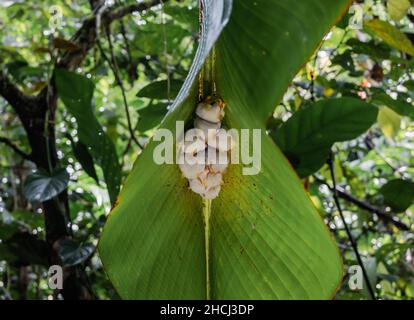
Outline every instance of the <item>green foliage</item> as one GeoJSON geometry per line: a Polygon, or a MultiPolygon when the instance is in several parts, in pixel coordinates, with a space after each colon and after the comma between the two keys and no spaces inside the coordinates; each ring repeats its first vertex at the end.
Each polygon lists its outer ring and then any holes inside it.
{"type": "Polygon", "coordinates": [[[138,130],[142,132],[148,131],[148,130],[152,129],[160,124],[167,112],[167,107],[166,103],[161,102],[157,103],[151,103],[145,108],[138,110],[139,115],[138,130]]]}
{"type": "Polygon", "coordinates": [[[385,136],[391,138],[391,139],[395,137],[400,129],[401,125],[401,117],[395,112],[391,109],[387,107],[381,107],[378,116],[378,124],[382,131],[385,136]]]}
{"type": "Polygon", "coordinates": [[[413,121],[414,119],[414,107],[412,104],[399,100],[395,100],[391,98],[391,97],[384,93],[380,93],[374,96],[372,102],[380,106],[385,106],[391,109],[395,112],[402,116],[410,117],[413,121]]]}
{"type": "Polygon", "coordinates": [[[13,222],[18,222],[24,226],[29,230],[31,230],[44,227],[44,222],[43,218],[41,214],[35,213],[28,211],[20,209],[17,209],[11,213],[11,217],[13,222]]]}
{"type": "MultiPolygon", "coordinates": [[[[213,202],[210,229],[211,238],[209,261],[212,298],[328,298],[339,280],[337,251],[318,215],[322,217],[341,253],[345,276],[334,299],[371,299],[366,282],[363,290],[350,290],[346,274],[349,267],[358,264],[333,197],[331,169],[324,162],[332,151],[339,199],[346,222],[354,237],[377,298],[387,300],[414,299],[413,262],[413,200],[414,163],[412,141],[414,134],[413,10],[408,0],[369,0],[353,2],[353,10],[347,11],[339,22],[339,10],[351,1],[301,0],[294,3],[286,0],[235,1],[230,21],[221,34],[230,12],[230,6],[225,6],[223,16],[206,6],[202,24],[203,36],[199,40],[197,0],[171,0],[138,14],[128,15],[110,25],[111,45],[103,28],[89,50],[83,51],[90,33],[78,32],[94,14],[89,1],[0,1],[0,84],[5,74],[21,93],[32,97],[19,107],[29,109],[24,128],[11,99],[5,100],[4,86],[0,89],[0,299],[61,299],[61,295],[48,288],[47,275],[51,255],[62,260],[66,270],[76,266],[76,275],[82,272],[99,299],[120,299],[113,285],[122,297],[145,297],[202,299],[206,297],[206,261],[201,200],[190,192],[177,167],[156,167],[151,160],[154,143],[149,140],[157,127],[174,129],[174,120],[190,122],[197,99],[197,83],[199,72],[215,43],[215,53],[208,63],[216,68],[215,76],[218,93],[227,101],[225,127],[262,128],[262,173],[257,177],[242,177],[239,166],[230,166],[220,197],[213,202]],[[65,209],[66,239],[51,247],[46,241],[56,232],[46,218],[59,216],[33,198],[49,199],[58,194],[52,202],[65,209]],[[22,157],[44,152],[43,148],[31,144],[33,137],[40,141],[43,137],[51,143],[49,152],[60,170],[51,174],[40,171],[33,162],[22,157]],[[61,23],[54,31],[50,28],[52,4],[62,8],[61,23]],[[112,205],[113,210],[104,231],[99,252],[95,248],[112,205]],[[26,129],[39,128],[38,136],[28,136],[26,129]],[[55,93],[47,103],[39,104],[48,92],[55,93]],[[49,109],[47,122],[39,107],[49,109]],[[300,182],[291,166],[305,179],[300,182]],[[277,143],[289,160],[289,164],[278,149],[277,143]],[[119,201],[114,200],[123,185],[119,201]],[[348,118],[343,115],[346,110],[352,110],[348,118]],[[308,194],[318,212],[309,203],[308,194]]],[[[128,6],[136,1],[117,1],[115,6],[128,6]]]]}
{"type": "MultiPolygon", "coordinates": [[[[303,298],[326,299],[332,296],[341,278],[341,264],[338,253],[317,212],[311,204],[298,179],[284,157],[267,136],[262,134],[262,170],[257,176],[243,176],[240,165],[234,167],[226,174],[222,192],[211,206],[211,253],[205,249],[201,199],[189,190],[177,167],[168,165],[158,166],[153,162],[152,153],[157,143],[151,142],[140,157],[125,184],[118,202],[106,224],[100,242],[100,255],[110,278],[121,297],[131,299],[181,299],[189,297],[203,299],[210,296],[214,299],[294,299],[303,298]],[[313,270],[299,267],[307,263],[313,264],[313,270]],[[208,278],[206,263],[211,271],[208,278]],[[121,260],[125,256],[131,256],[131,259],[121,260]],[[130,270],[138,270],[133,275],[130,270]]],[[[294,22],[282,19],[291,12],[286,1],[256,1],[254,6],[241,2],[234,2],[230,21],[219,38],[216,49],[216,64],[217,90],[227,103],[228,125],[233,128],[263,128],[276,99],[280,98],[283,88],[323,36],[325,31],[335,20],[347,2],[324,2],[322,19],[313,2],[303,2],[294,22]],[[281,56],[279,50],[291,43],[283,36],[287,33],[294,35],[301,32],[300,22],[305,21],[310,24],[317,19],[320,24],[296,54],[281,56]],[[253,27],[262,31],[252,43],[253,27]],[[270,90],[275,84],[276,76],[279,80],[277,91],[270,90]],[[277,68],[288,64],[287,68],[276,72],[277,68]],[[259,62],[258,56],[268,58],[259,62]],[[239,72],[241,64],[244,68],[243,73],[239,72]],[[280,38],[269,41],[274,35],[280,38]],[[259,72],[265,68],[268,72],[259,72]]],[[[170,112],[162,123],[162,127],[174,130],[176,120],[188,121],[193,112],[197,99],[194,71],[199,70],[213,43],[212,34],[216,36],[221,31],[207,28],[201,39],[195,62],[185,83],[170,112]]],[[[203,6],[204,25],[210,25],[222,9],[214,1],[206,1],[203,6]]]]}
{"type": "Polygon", "coordinates": [[[97,175],[92,157],[88,149],[84,144],[80,142],[77,143],[72,140],[71,141],[73,153],[76,158],[79,162],[85,172],[96,181],[97,184],[99,184],[99,179],[97,175]]]}
{"type": "Polygon", "coordinates": [[[271,136],[287,157],[301,178],[308,176],[319,170],[327,160],[332,147],[335,142],[341,142],[351,140],[356,138],[369,129],[376,122],[378,111],[374,106],[353,98],[340,98],[323,100],[298,111],[276,131],[272,132],[271,136]],[[360,116],[364,113],[364,117],[360,116]]]}
{"type": "Polygon", "coordinates": [[[160,80],[162,81],[157,81],[150,84],[141,89],[137,94],[137,97],[143,97],[151,99],[168,100],[175,97],[178,93],[184,82],[177,80],[170,80],[172,81],[164,80],[160,80]]]}
{"type": "Polygon", "coordinates": [[[48,263],[47,258],[48,247],[45,241],[37,238],[36,236],[26,232],[18,232],[20,233],[15,233],[9,238],[0,244],[0,253],[8,257],[11,263],[17,266],[40,265],[47,266],[48,263]]]}
{"type": "Polygon", "coordinates": [[[64,240],[60,242],[60,243],[58,252],[61,258],[64,265],[67,266],[74,266],[84,262],[89,258],[96,248],[91,244],[85,244],[80,246],[79,244],[72,240],[64,240]]]}
{"type": "Polygon", "coordinates": [[[388,12],[389,12],[391,18],[397,21],[398,21],[405,17],[407,13],[411,6],[410,0],[388,0],[387,3],[388,12]]]}
{"type": "MultiPolygon", "coordinates": [[[[125,183],[116,206],[106,224],[99,245],[100,257],[106,265],[106,271],[117,291],[124,298],[151,298],[164,299],[173,297],[177,299],[206,299],[206,259],[204,243],[204,227],[201,213],[202,207],[200,199],[190,192],[177,166],[155,166],[152,153],[156,143],[150,143],[143,152],[125,183]],[[121,257],[132,254],[134,258],[125,260],[121,257]],[[132,273],[128,270],[139,270],[132,273]],[[157,241],[147,241],[149,238],[157,241]],[[139,259],[140,255],[146,259],[139,259]]],[[[216,28],[207,28],[201,38],[195,59],[182,89],[173,104],[171,111],[161,125],[175,132],[175,120],[187,120],[191,116],[196,100],[196,93],[194,81],[228,16],[224,13],[223,19],[216,28]]],[[[208,26],[215,17],[211,13],[210,5],[205,7],[203,26],[208,26]]]]}
{"type": "Polygon", "coordinates": [[[365,22],[365,26],[370,32],[384,40],[384,42],[391,46],[404,52],[411,55],[414,55],[414,46],[406,35],[402,32],[396,27],[390,24],[389,22],[376,19],[365,22]]]}
{"type": "MultiPolygon", "coordinates": [[[[94,114],[93,107],[93,101],[94,83],[90,80],[83,76],[72,72],[59,69],[55,71],[55,82],[60,94],[60,97],[71,114],[75,117],[77,122],[79,139],[83,145],[87,146],[88,150],[92,155],[95,161],[102,169],[107,187],[111,202],[114,202],[119,190],[121,177],[120,167],[115,147],[107,134],[102,129],[94,114]]],[[[91,163],[87,164],[91,169],[91,163]]],[[[92,173],[92,169],[88,170],[92,173]]]]}
{"type": "Polygon", "coordinates": [[[43,169],[39,169],[27,177],[24,184],[24,188],[23,192],[25,196],[29,201],[34,202],[43,202],[51,199],[61,193],[67,186],[69,180],[69,176],[66,169],[62,168],[49,173],[43,169]]]}
{"type": "Polygon", "coordinates": [[[390,206],[393,211],[398,213],[406,211],[414,202],[414,182],[400,179],[388,181],[378,192],[384,197],[384,203],[389,206],[390,206]]]}

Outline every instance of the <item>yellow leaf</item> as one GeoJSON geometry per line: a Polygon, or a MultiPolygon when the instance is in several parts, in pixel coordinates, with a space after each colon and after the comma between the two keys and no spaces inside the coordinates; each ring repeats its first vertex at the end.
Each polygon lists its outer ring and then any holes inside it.
{"type": "Polygon", "coordinates": [[[409,0],[388,0],[387,4],[388,12],[392,19],[396,21],[398,21],[405,17],[405,16],[411,5],[409,0]]]}
{"type": "Polygon", "coordinates": [[[327,88],[324,90],[324,94],[326,97],[330,97],[334,95],[333,94],[335,93],[335,90],[331,88],[327,88]]]}
{"type": "Polygon", "coordinates": [[[389,138],[394,138],[400,129],[401,121],[401,116],[399,115],[391,109],[387,107],[383,107],[382,106],[378,115],[378,123],[384,135],[389,138]]]}
{"type": "Polygon", "coordinates": [[[396,27],[385,21],[376,19],[370,20],[365,22],[364,26],[371,32],[380,38],[386,43],[391,46],[412,56],[414,56],[414,46],[406,35],[402,32],[396,27]]]}

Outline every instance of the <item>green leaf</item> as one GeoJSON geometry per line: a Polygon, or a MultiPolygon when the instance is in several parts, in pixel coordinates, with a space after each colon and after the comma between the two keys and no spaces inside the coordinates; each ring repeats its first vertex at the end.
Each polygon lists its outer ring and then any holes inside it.
{"type": "Polygon", "coordinates": [[[168,21],[164,24],[156,23],[148,23],[144,25],[141,25],[137,32],[136,39],[139,50],[132,54],[136,56],[154,55],[158,55],[165,50],[165,43],[167,46],[167,48],[175,48],[179,46],[182,39],[186,36],[190,36],[192,31],[188,28],[184,28],[176,24],[175,25],[172,21],[168,21]],[[159,36],[164,34],[165,29],[165,36],[159,36]]]}
{"type": "Polygon", "coordinates": [[[379,190],[379,193],[383,195],[384,199],[384,203],[390,207],[393,211],[398,213],[403,212],[409,208],[414,202],[414,182],[400,179],[396,179],[388,182],[379,190]]]}
{"type": "Polygon", "coordinates": [[[77,122],[79,139],[88,149],[96,163],[101,167],[108,190],[111,202],[114,203],[119,190],[121,179],[121,170],[116,150],[114,145],[95,117],[92,104],[94,84],[91,80],[79,74],[61,69],[55,70],[55,82],[61,99],[70,113],[75,117],[77,122]]]}
{"type": "Polygon", "coordinates": [[[405,289],[405,292],[407,296],[408,297],[412,299],[414,298],[414,284],[408,283],[405,289]]]}
{"type": "Polygon", "coordinates": [[[382,131],[385,136],[391,139],[394,138],[399,131],[401,126],[401,116],[400,116],[395,112],[391,109],[387,107],[381,107],[379,112],[378,115],[378,124],[382,131]]]}
{"type": "Polygon", "coordinates": [[[372,40],[368,42],[362,42],[355,38],[350,38],[346,43],[347,45],[351,47],[354,53],[363,54],[369,55],[371,58],[384,59],[389,59],[390,57],[390,47],[383,43],[377,44],[372,40]]]}
{"type": "Polygon", "coordinates": [[[338,54],[332,58],[332,63],[340,65],[345,70],[349,71],[350,75],[355,75],[357,71],[356,71],[354,63],[352,56],[352,52],[350,50],[345,50],[342,54],[338,54]]]}
{"type": "Polygon", "coordinates": [[[15,223],[14,222],[13,218],[8,211],[4,211],[1,213],[0,226],[0,239],[3,241],[8,239],[12,237],[14,234],[19,232],[19,226],[15,223]]]}
{"type": "Polygon", "coordinates": [[[172,5],[164,7],[164,12],[169,15],[177,21],[178,21],[185,24],[190,27],[192,32],[197,32],[198,28],[198,11],[196,7],[182,6],[176,6],[178,5],[170,6],[172,5]]]}
{"type": "Polygon", "coordinates": [[[179,80],[169,80],[171,81],[164,80],[160,80],[162,81],[157,81],[150,84],[141,89],[137,94],[137,97],[143,97],[153,99],[163,100],[167,100],[174,99],[177,95],[179,91],[183,84],[183,82],[179,80]]]}
{"type": "Polygon", "coordinates": [[[139,117],[138,130],[142,132],[152,129],[159,125],[165,116],[167,112],[167,105],[164,103],[150,103],[150,105],[145,108],[139,110],[139,117]]]}
{"type": "Polygon", "coordinates": [[[297,112],[276,131],[271,133],[272,138],[285,154],[301,177],[305,177],[310,175],[320,169],[327,160],[333,144],[336,142],[340,142],[354,139],[369,129],[376,121],[378,112],[377,108],[360,100],[351,98],[340,98],[320,101],[314,104],[297,112]]]}
{"type": "MultiPolygon", "coordinates": [[[[260,128],[262,135],[262,169],[256,177],[241,175],[242,165],[233,165],[226,174],[220,195],[211,205],[210,255],[206,253],[201,198],[189,190],[187,182],[176,165],[155,165],[152,153],[159,143],[152,140],[140,156],[119,195],[119,201],[111,213],[105,226],[99,244],[99,252],[108,275],[122,299],[205,299],[208,286],[206,264],[208,260],[212,299],[298,299],[302,298],[325,299],[332,297],[341,279],[341,264],[338,251],[318,213],[310,201],[300,181],[284,156],[265,133],[266,120],[282,96],[289,83],[332,25],[346,8],[348,1],[301,0],[293,7],[289,0],[259,0],[254,2],[234,1],[232,17],[216,45],[215,74],[217,91],[227,104],[225,123],[230,128],[260,128]]],[[[175,132],[176,120],[190,121],[198,99],[196,79],[201,66],[225,23],[231,1],[203,0],[203,30],[195,60],[183,87],[161,126],[175,132]]]]}
{"type": "Polygon", "coordinates": [[[72,240],[61,240],[59,246],[58,253],[62,261],[65,266],[74,266],[82,263],[88,259],[92,255],[95,250],[95,248],[92,244],[88,244],[80,245],[76,242],[72,240]]]}
{"type": "Polygon", "coordinates": [[[77,142],[77,143],[72,140],[72,147],[73,153],[74,155],[81,165],[84,171],[99,184],[99,179],[96,172],[94,164],[93,159],[87,147],[81,142],[77,142]]]}
{"type": "Polygon", "coordinates": [[[333,2],[313,0],[308,1],[300,0],[293,9],[291,1],[283,0],[260,0],[252,3],[242,1],[234,7],[232,18],[237,17],[226,28],[219,40],[217,46],[217,68],[216,72],[217,84],[226,101],[231,101],[235,108],[228,107],[227,113],[246,113],[245,120],[258,121],[255,123],[243,124],[244,127],[259,127],[268,119],[283,96],[292,79],[304,65],[322,40],[321,36],[327,33],[334,22],[338,21],[341,10],[345,11],[347,5],[350,1],[341,0],[333,2]]]}
{"type": "Polygon", "coordinates": [[[47,243],[43,240],[39,239],[32,234],[25,232],[16,233],[11,237],[4,242],[3,250],[0,247],[0,251],[4,251],[9,253],[13,259],[15,264],[19,266],[22,265],[34,265],[32,264],[47,266],[48,264],[48,255],[49,249],[47,243]]]}
{"type": "Polygon", "coordinates": [[[23,223],[29,227],[30,229],[43,228],[44,228],[44,218],[42,214],[31,212],[22,209],[18,209],[14,211],[11,214],[14,220],[23,223]]]}
{"type": "Polygon", "coordinates": [[[23,192],[26,198],[31,202],[43,202],[51,199],[59,194],[64,190],[65,190],[69,181],[69,175],[66,170],[67,169],[62,168],[50,173],[43,169],[39,169],[27,177],[24,183],[23,192]]]}
{"type": "Polygon", "coordinates": [[[404,18],[411,6],[411,4],[409,0],[388,0],[387,3],[387,7],[389,15],[390,13],[391,18],[397,21],[402,20],[400,19],[404,18]]]}
{"type": "MultiPolygon", "coordinates": [[[[134,166],[134,169],[128,177],[118,199],[118,203],[113,210],[105,226],[99,244],[99,253],[106,271],[118,293],[125,299],[145,299],[149,298],[164,299],[172,298],[181,299],[205,299],[205,267],[203,222],[201,214],[202,206],[200,199],[190,191],[177,166],[173,165],[158,166],[154,164],[152,153],[156,144],[152,142],[147,146],[134,166]]],[[[167,116],[162,126],[174,132],[175,120],[184,119],[190,116],[195,99],[188,99],[181,107],[167,116]]]]}
{"type": "Polygon", "coordinates": [[[396,27],[390,24],[389,22],[375,19],[364,22],[364,27],[369,31],[380,38],[386,43],[390,46],[394,48],[404,52],[414,57],[414,46],[406,35],[403,33],[396,27]]]}
{"type": "MultiPolygon", "coordinates": [[[[99,244],[99,252],[107,273],[120,296],[127,299],[149,298],[164,299],[172,298],[179,299],[206,299],[206,260],[204,242],[204,230],[201,212],[203,207],[200,198],[190,191],[177,166],[157,166],[153,161],[152,152],[158,143],[151,142],[143,152],[126,181],[128,188],[123,188],[118,201],[106,223],[99,244]],[[124,259],[127,255],[131,259],[124,259]]],[[[189,119],[197,101],[197,86],[195,82],[207,56],[228,20],[232,1],[226,0],[215,3],[209,0],[204,2],[204,7],[202,27],[205,31],[199,39],[199,46],[189,73],[162,126],[175,132],[175,121],[189,119]]]]}
{"type": "Polygon", "coordinates": [[[400,100],[396,100],[392,98],[385,93],[379,93],[381,94],[374,95],[371,102],[381,107],[385,106],[391,109],[395,112],[402,116],[410,117],[413,121],[414,119],[414,106],[411,104],[400,100]]]}
{"type": "Polygon", "coordinates": [[[405,86],[408,90],[413,91],[414,91],[414,80],[409,80],[405,82],[404,81],[403,86],[405,86]]]}

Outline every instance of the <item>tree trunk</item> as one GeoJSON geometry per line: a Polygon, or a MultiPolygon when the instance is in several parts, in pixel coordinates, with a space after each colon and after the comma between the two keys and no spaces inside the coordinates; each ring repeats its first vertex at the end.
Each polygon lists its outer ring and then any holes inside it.
{"type": "MultiPolygon", "coordinates": [[[[29,143],[32,149],[32,159],[38,167],[50,172],[59,166],[56,148],[55,125],[55,113],[57,106],[57,96],[55,88],[51,88],[52,94],[48,101],[47,94],[42,96],[37,102],[36,110],[40,110],[32,114],[23,114],[21,118],[28,137],[29,143]]],[[[71,237],[71,232],[69,229],[69,207],[67,190],[65,190],[56,197],[42,203],[43,211],[45,220],[46,238],[49,248],[49,265],[63,265],[58,253],[60,241],[71,237]]],[[[60,292],[65,299],[75,300],[80,299],[92,299],[93,295],[91,290],[88,285],[85,271],[80,267],[63,267],[63,288],[60,292]]]]}

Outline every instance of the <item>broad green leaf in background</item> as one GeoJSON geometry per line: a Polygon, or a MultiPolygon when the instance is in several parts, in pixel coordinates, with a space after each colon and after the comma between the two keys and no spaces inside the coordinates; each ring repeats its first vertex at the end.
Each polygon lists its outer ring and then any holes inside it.
{"type": "Polygon", "coordinates": [[[29,65],[27,61],[22,58],[19,58],[14,61],[10,62],[6,64],[7,69],[16,81],[20,82],[30,77],[33,81],[34,80],[40,81],[45,79],[46,70],[41,67],[34,67],[29,65]]]}
{"type": "MultiPolygon", "coordinates": [[[[206,260],[209,261],[211,292],[211,299],[298,299],[302,298],[325,299],[332,297],[341,279],[341,263],[338,252],[320,216],[311,203],[300,181],[281,152],[265,133],[265,124],[295,74],[311,55],[323,37],[345,9],[350,1],[300,0],[293,8],[290,0],[260,0],[252,2],[235,0],[230,21],[216,45],[215,81],[218,93],[227,102],[225,123],[232,128],[262,128],[262,170],[258,176],[242,176],[240,165],[233,165],[225,176],[221,194],[212,204],[211,223],[210,255],[206,257],[201,198],[189,190],[187,180],[182,177],[176,165],[156,166],[151,155],[160,142],[152,141],[143,152],[126,181],[117,205],[110,214],[100,239],[99,252],[109,277],[122,298],[137,299],[206,299],[206,260]]],[[[197,102],[197,78],[200,68],[227,20],[231,1],[203,0],[202,35],[196,57],[185,83],[160,127],[174,130],[176,120],[189,121],[197,102]]]]}
{"type": "Polygon", "coordinates": [[[389,138],[394,138],[400,129],[401,123],[401,116],[389,108],[384,106],[380,108],[380,110],[378,114],[378,123],[384,135],[389,138]]]}
{"type": "Polygon", "coordinates": [[[383,43],[376,44],[373,40],[366,42],[359,41],[359,40],[355,38],[351,38],[345,43],[349,46],[352,47],[352,51],[355,53],[368,55],[372,58],[381,59],[389,59],[390,57],[390,50],[391,50],[389,46],[383,43]]]}
{"type": "Polygon", "coordinates": [[[84,171],[91,177],[95,180],[98,185],[99,183],[99,179],[97,175],[92,157],[87,147],[81,142],[75,142],[72,137],[68,134],[65,136],[70,140],[72,148],[73,153],[78,162],[80,163],[84,171]]]}
{"type": "Polygon", "coordinates": [[[331,150],[332,146],[335,142],[340,142],[354,139],[366,131],[376,122],[378,111],[376,107],[358,99],[350,98],[340,98],[338,99],[330,99],[321,101],[314,104],[297,112],[276,131],[271,133],[272,138],[284,153],[301,177],[305,177],[315,172],[323,166],[327,159],[331,150]]]}
{"type": "Polygon", "coordinates": [[[93,161],[92,157],[89,152],[87,148],[83,143],[80,142],[72,144],[73,152],[76,158],[79,162],[86,173],[95,180],[98,185],[99,183],[99,179],[96,172],[93,161]]]}
{"type": "Polygon", "coordinates": [[[24,183],[23,192],[26,198],[31,202],[43,202],[51,199],[59,194],[66,188],[69,181],[69,175],[66,170],[67,169],[61,168],[63,169],[58,169],[51,173],[50,173],[43,169],[39,169],[27,177],[24,183]]]}
{"type": "Polygon", "coordinates": [[[409,208],[414,202],[414,182],[400,179],[388,181],[378,192],[383,195],[385,204],[391,207],[394,212],[403,212],[409,208]]]}
{"type": "Polygon", "coordinates": [[[372,103],[373,103],[381,107],[385,106],[391,109],[395,112],[402,116],[410,117],[413,121],[414,119],[414,107],[412,104],[399,100],[395,100],[385,93],[381,93],[376,95],[372,97],[372,103]]]}
{"type": "Polygon", "coordinates": [[[354,64],[351,50],[347,50],[342,53],[343,54],[338,54],[332,58],[332,63],[338,64],[339,65],[343,68],[348,71],[350,75],[355,75],[360,71],[357,71],[354,64]]]}
{"type": "Polygon", "coordinates": [[[369,31],[380,38],[386,43],[392,47],[408,54],[414,57],[414,46],[406,35],[402,32],[396,27],[392,25],[388,22],[377,19],[373,19],[365,22],[364,27],[369,31]]]}
{"type": "Polygon", "coordinates": [[[21,209],[17,209],[11,213],[11,215],[13,219],[13,221],[18,221],[23,223],[29,229],[31,229],[44,228],[45,222],[44,224],[44,219],[42,214],[35,212],[31,212],[21,209]]]}
{"type": "Polygon", "coordinates": [[[121,178],[121,170],[114,145],[95,117],[92,104],[94,87],[94,83],[89,79],[79,74],[61,69],[55,70],[55,82],[58,90],[59,96],[70,113],[75,117],[77,122],[79,139],[88,149],[96,163],[101,167],[108,190],[111,202],[114,203],[119,190],[121,178]]]}
{"type": "Polygon", "coordinates": [[[183,82],[179,80],[169,80],[171,81],[164,80],[160,80],[162,81],[157,81],[150,84],[141,89],[137,94],[137,97],[143,97],[152,99],[163,100],[167,100],[174,99],[178,93],[183,84],[183,82]]]}
{"type": "Polygon", "coordinates": [[[389,15],[390,13],[391,18],[397,21],[402,20],[400,19],[404,18],[411,6],[410,0],[388,0],[387,3],[387,7],[389,15]]]}
{"type": "Polygon", "coordinates": [[[408,283],[407,284],[406,289],[405,291],[408,297],[412,299],[414,299],[414,284],[408,283]]]}
{"type": "Polygon", "coordinates": [[[164,12],[172,17],[173,17],[178,21],[187,25],[190,26],[193,32],[197,32],[198,28],[198,10],[196,7],[182,6],[183,7],[175,6],[169,6],[165,7],[164,12]]]}
{"type": "Polygon", "coordinates": [[[92,244],[88,244],[80,245],[76,242],[70,239],[66,239],[61,241],[60,240],[58,253],[62,261],[65,266],[74,266],[79,264],[87,260],[92,254],[95,250],[95,248],[92,244]]]}
{"type": "Polygon", "coordinates": [[[191,30],[187,27],[182,27],[172,22],[167,22],[165,25],[157,23],[149,23],[142,25],[139,29],[138,41],[137,45],[139,49],[131,53],[136,56],[149,55],[157,55],[165,50],[165,45],[167,45],[167,48],[174,48],[180,45],[180,41],[186,36],[191,36],[191,30]],[[165,38],[159,35],[164,33],[164,30],[168,30],[166,31],[165,38]]]}
{"type": "Polygon", "coordinates": [[[16,222],[12,215],[7,211],[3,210],[0,216],[0,238],[2,241],[6,240],[10,238],[16,233],[20,232],[20,226],[16,222]]]}
{"type": "Polygon", "coordinates": [[[3,260],[4,255],[9,256],[15,265],[20,266],[25,266],[33,264],[47,266],[48,264],[47,258],[48,256],[48,246],[45,240],[40,239],[34,235],[28,232],[16,232],[9,238],[1,243],[0,244],[0,256],[3,260]]]}
{"type": "Polygon", "coordinates": [[[160,124],[167,112],[167,105],[161,102],[159,103],[150,103],[146,108],[138,109],[139,117],[138,130],[142,132],[152,129],[160,124]]]}
{"type": "Polygon", "coordinates": [[[414,80],[408,80],[409,81],[405,81],[403,84],[403,86],[405,86],[408,90],[413,91],[414,91],[414,80]]]}

